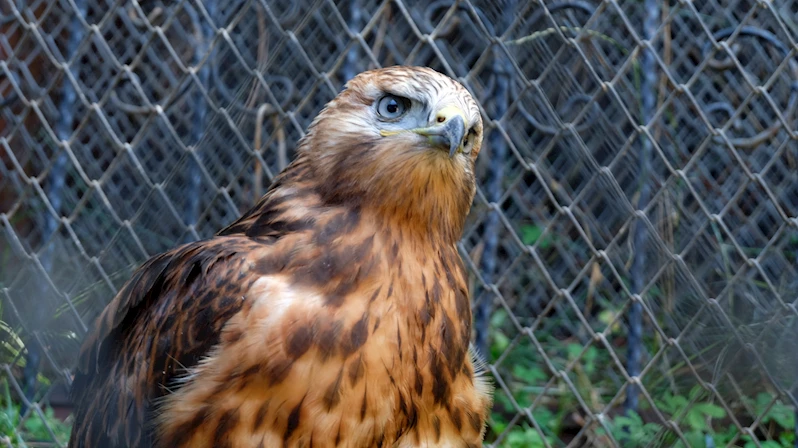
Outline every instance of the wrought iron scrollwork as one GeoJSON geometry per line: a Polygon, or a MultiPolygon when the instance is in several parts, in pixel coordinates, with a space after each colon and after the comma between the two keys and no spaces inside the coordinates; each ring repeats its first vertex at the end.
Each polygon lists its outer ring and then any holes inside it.
{"type": "MultiPolygon", "coordinates": [[[[714,41],[722,41],[734,36],[738,38],[753,38],[766,44],[780,53],[783,58],[790,58],[787,62],[790,76],[793,80],[790,84],[790,92],[784,116],[788,123],[794,123],[796,118],[796,108],[798,104],[798,64],[794,57],[790,57],[790,50],[777,36],[769,31],[751,26],[730,27],[719,30],[712,35],[714,41]]],[[[728,140],[732,146],[742,149],[753,149],[777,135],[784,125],[780,120],[774,120],[773,124],[749,137],[733,137],[728,140]]],[[[725,114],[727,119],[733,119],[737,108],[728,102],[713,102],[705,106],[704,111],[709,114],[720,113],[725,114]]],[[[737,64],[729,57],[720,60],[713,55],[706,64],[715,71],[720,72],[734,69],[737,64]]],[[[701,49],[702,58],[708,58],[712,47],[711,42],[706,42],[701,49]]],[[[736,119],[731,125],[731,129],[744,132],[744,124],[736,119]]],[[[739,43],[729,47],[737,58],[741,50],[739,43]]],[[[722,143],[722,137],[714,136],[714,142],[722,143]]],[[[716,54],[725,54],[725,52],[719,52],[716,54]]]]}

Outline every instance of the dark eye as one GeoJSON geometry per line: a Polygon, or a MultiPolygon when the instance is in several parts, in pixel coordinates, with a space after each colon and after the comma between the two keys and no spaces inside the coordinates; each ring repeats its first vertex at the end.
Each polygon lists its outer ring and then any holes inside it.
{"type": "Polygon", "coordinates": [[[395,119],[399,118],[405,114],[409,107],[409,100],[405,98],[393,95],[386,95],[379,100],[377,104],[377,112],[382,118],[389,119],[395,119]]]}

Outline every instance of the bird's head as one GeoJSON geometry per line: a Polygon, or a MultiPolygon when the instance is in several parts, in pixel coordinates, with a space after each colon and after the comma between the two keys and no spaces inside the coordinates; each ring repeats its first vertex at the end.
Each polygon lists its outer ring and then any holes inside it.
{"type": "Polygon", "coordinates": [[[458,82],[429,68],[398,66],[364,72],[350,80],[343,91],[325,107],[311,125],[300,149],[310,162],[320,182],[322,193],[328,201],[350,203],[372,208],[425,232],[441,232],[458,238],[475,193],[474,165],[482,144],[483,125],[477,104],[467,90],[458,82]]]}

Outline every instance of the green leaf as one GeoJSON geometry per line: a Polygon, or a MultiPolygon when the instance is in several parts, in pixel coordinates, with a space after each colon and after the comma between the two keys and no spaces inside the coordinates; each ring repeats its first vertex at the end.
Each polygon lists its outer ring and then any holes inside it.
{"type": "Polygon", "coordinates": [[[686,416],[686,420],[690,428],[701,432],[705,431],[708,427],[705,420],[705,417],[702,413],[691,410],[686,416]]]}
{"type": "Polygon", "coordinates": [[[693,408],[697,410],[707,416],[715,418],[722,418],[726,416],[726,410],[720,406],[716,405],[712,403],[697,403],[693,408]]]}
{"type": "Polygon", "coordinates": [[[510,341],[507,336],[500,332],[493,333],[492,353],[499,355],[506,350],[509,345],[510,341]]]}
{"type": "Polygon", "coordinates": [[[594,346],[589,346],[582,358],[585,372],[589,375],[592,375],[596,370],[596,363],[599,356],[599,350],[594,346]]]}
{"type": "Polygon", "coordinates": [[[568,359],[571,360],[576,359],[582,350],[582,345],[575,343],[570,343],[566,346],[566,350],[568,354],[568,359]]]}
{"type": "Polygon", "coordinates": [[[497,309],[492,315],[490,319],[491,328],[500,328],[504,323],[507,317],[507,312],[503,309],[497,309]]]}
{"type": "Polygon", "coordinates": [[[520,380],[529,385],[538,384],[548,379],[548,375],[538,366],[527,367],[520,365],[515,365],[513,368],[513,375],[520,380]]]}
{"type": "Polygon", "coordinates": [[[513,428],[506,438],[505,446],[512,448],[531,448],[544,447],[545,445],[543,437],[533,428],[528,427],[526,428],[513,428]]]}
{"type": "Polygon", "coordinates": [[[778,442],[771,440],[765,440],[767,441],[760,442],[760,444],[761,448],[782,448],[782,445],[778,442]]]}
{"type": "MultiPolygon", "coordinates": [[[[761,421],[765,424],[769,424],[770,422],[774,422],[782,428],[792,431],[795,425],[795,415],[791,407],[787,406],[780,401],[776,401],[773,405],[763,417],[761,421]]],[[[766,408],[770,405],[772,398],[769,394],[761,393],[757,395],[755,408],[759,414],[763,413],[766,408]]]]}
{"type": "Polygon", "coordinates": [[[526,245],[534,245],[542,235],[543,229],[537,226],[533,225],[525,225],[521,227],[521,236],[522,242],[526,245]]]}
{"type": "Polygon", "coordinates": [[[701,431],[695,430],[684,432],[684,436],[688,443],[690,447],[705,447],[706,443],[705,434],[701,431]]]}
{"type": "Polygon", "coordinates": [[[542,428],[546,428],[550,429],[554,432],[557,432],[560,422],[553,412],[546,408],[536,408],[533,412],[533,417],[542,428]]]}
{"type": "Polygon", "coordinates": [[[679,395],[675,396],[668,392],[666,392],[660,399],[656,400],[656,405],[660,410],[669,414],[675,414],[683,409],[687,405],[688,401],[686,397],[679,395]]]}

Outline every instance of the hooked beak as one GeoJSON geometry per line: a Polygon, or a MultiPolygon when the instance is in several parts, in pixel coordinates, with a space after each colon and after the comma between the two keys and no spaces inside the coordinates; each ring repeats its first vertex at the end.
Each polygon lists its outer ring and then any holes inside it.
{"type": "Polygon", "coordinates": [[[450,105],[443,108],[436,114],[434,124],[428,127],[412,130],[416,133],[427,137],[431,143],[437,146],[443,146],[448,149],[449,157],[452,158],[462,147],[462,143],[466,133],[465,118],[464,114],[458,107],[450,105]]]}

